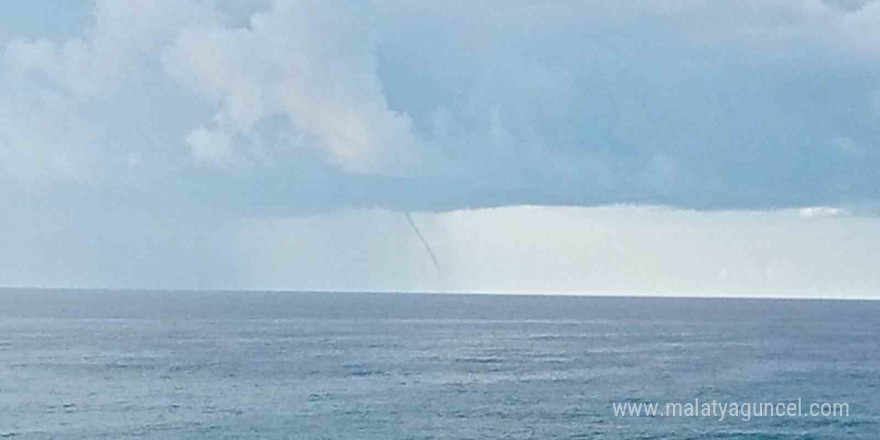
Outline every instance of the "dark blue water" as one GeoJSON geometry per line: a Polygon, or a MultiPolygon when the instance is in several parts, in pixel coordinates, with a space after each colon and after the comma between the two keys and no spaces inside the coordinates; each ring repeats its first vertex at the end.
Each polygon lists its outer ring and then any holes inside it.
{"type": "Polygon", "coordinates": [[[466,296],[343,294],[113,292],[0,290],[0,438],[27,439],[614,439],[789,439],[880,438],[880,302],[466,296]],[[730,402],[847,402],[851,413],[844,417],[756,417],[749,419],[701,417],[615,417],[612,402],[694,401],[730,402]]]}

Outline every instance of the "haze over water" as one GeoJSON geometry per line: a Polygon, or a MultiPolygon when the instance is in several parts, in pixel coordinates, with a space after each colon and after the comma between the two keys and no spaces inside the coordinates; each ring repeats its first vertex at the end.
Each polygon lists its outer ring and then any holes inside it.
{"type": "Polygon", "coordinates": [[[589,439],[656,438],[781,439],[874,438],[880,427],[877,369],[880,365],[880,302],[784,300],[378,294],[2,290],[0,294],[0,438],[29,439],[143,438],[148,439],[589,439]],[[849,417],[718,419],[707,417],[614,417],[613,402],[686,402],[695,400],[727,402],[849,402],[849,417]]]}

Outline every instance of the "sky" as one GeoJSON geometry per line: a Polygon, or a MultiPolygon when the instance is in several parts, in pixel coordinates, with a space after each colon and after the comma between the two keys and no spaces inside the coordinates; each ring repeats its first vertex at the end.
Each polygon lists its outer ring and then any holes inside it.
{"type": "Polygon", "coordinates": [[[504,0],[425,2],[393,0],[55,0],[8,3],[0,16],[0,204],[0,286],[189,289],[246,289],[880,298],[880,181],[880,2],[859,0],[634,0],[625,2],[504,0]],[[427,242],[430,253],[406,219],[408,212],[427,242]]]}

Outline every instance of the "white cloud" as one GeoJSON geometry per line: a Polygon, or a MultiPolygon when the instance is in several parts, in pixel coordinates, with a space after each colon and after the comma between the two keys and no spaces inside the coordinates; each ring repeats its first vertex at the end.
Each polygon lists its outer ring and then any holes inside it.
{"type": "Polygon", "coordinates": [[[79,36],[60,43],[51,42],[45,39],[16,39],[8,45],[6,55],[13,72],[19,75],[36,74],[47,78],[79,101],[87,100],[110,87],[116,86],[127,77],[144,68],[151,55],[177,33],[179,29],[189,24],[212,19],[211,9],[200,2],[180,2],[172,0],[96,0],[94,8],[94,23],[79,36]]]}
{"type": "Polygon", "coordinates": [[[799,209],[798,211],[801,217],[808,218],[832,217],[849,214],[847,210],[842,208],[834,207],[816,206],[818,207],[807,207],[799,209]]]}
{"type": "Polygon", "coordinates": [[[192,154],[197,158],[220,166],[228,166],[233,160],[233,139],[234,133],[225,132],[225,131],[210,130],[204,127],[200,127],[190,132],[186,140],[191,149],[192,154]]]}
{"type": "Polygon", "coordinates": [[[15,92],[0,99],[0,172],[15,180],[39,184],[71,181],[82,182],[95,178],[101,159],[101,146],[95,145],[94,128],[101,123],[83,118],[83,108],[89,101],[114,88],[123,86],[131,77],[141,74],[157,51],[182,27],[190,23],[212,19],[211,8],[199,2],[179,2],[171,0],[96,0],[94,6],[94,22],[78,36],[59,43],[43,39],[16,39],[8,43],[4,55],[9,71],[4,75],[0,71],[0,81],[6,76],[15,92]]]}
{"type": "Polygon", "coordinates": [[[196,130],[188,142],[195,151],[228,151],[229,140],[239,134],[248,134],[261,119],[275,115],[285,115],[294,130],[302,131],[318,146],[326,149],[331,160],[345,169],[356,172],[401,172],[419,147],[408,116],[390,109],[376,74],[375,49],[368,20],[357,7],[346,7],[339,2],[276,0],[269,11],[252,15],[248,28],[216,27],[182,32],[165,54],[164,61],[169,74],[219,103],[220,107],[212,122],[196,130]],[[207,141],[216,141],[217,145],[208,147],[207,141]]]}
{"type": "Polygon", "coordinates": [[[848,43],[852,45],[856,50],[863,51],[875,57],[880,55],[880,3],[874,1],[865,4],[861,8],[850,11],[835,17],[836,21],[835,24],[844,37],[848,38],[848,43]]]}

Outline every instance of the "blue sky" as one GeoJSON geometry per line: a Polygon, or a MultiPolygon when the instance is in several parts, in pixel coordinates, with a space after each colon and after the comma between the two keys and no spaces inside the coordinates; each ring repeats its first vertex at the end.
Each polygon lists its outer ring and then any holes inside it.
{"type": "Polygon", "coordinates": [[[596,293],[666,293],[874,295],[871,271],[821,270],[821,255],[832,249],[858,268],[880,263],[871,248],[880,184],[880,3],[854,0],[676,1],[587,2],[565,1],[451,1],[447,2],[258,0],[246,1],[97,0],[87,1],[14,2],[0,16],[0,197],[7,201],[6,239],[21,256],[0,258],[0,284],[127,287],[515,291],[510,279],[532,290],[596,293]],[[604,236],[645,234],[667,218],[710,259],[725,263],[694,273],[690,255],[680,255],[668,266],[647,263],[667,252],[645,241],[628,240],[616,266],[606,266],[609,255],[584,250],[596,234],[574,226],[599,219],[604,236]],[[437,248],[457,249],[446,257],[450,273],[441,276],[408,261],[425,257],[399,213],[416,211],[437,248]],[[545,268],[523,281],[498,268],[478,275],[467,254],[502,262],[522,253],[523,265],[545,268]],[[755,241],[752,254],[726,244],[712,248],[712,237],[735,230],[755,241]],[[791,221],[791,225],[772,230],[783,248],[767,248],[748,225],[791,221]],[[769,253],[789,250],[817,258],[753,268],[769,253]],[[481,244],[471,225],[520,233],[481,244]],[[451,246],[457,236],[475,236],[471,250],[451,246]],[[551,246],[557,239],[585,245],[563,252],[551,246]],[[738,285],[731,274],[763,273],[738,285]],[[545,225],[567,215],[562,233],[545,225]],[[588,266],[619,273],[611,279],[589,271],[588,266]],[[255,224],[275,232],[274,239],[255,233],[255,224]],[[560,260],[555,266],[535,263],[549,254],[560,260]],[[771,275],[774,265],[789,266],[789,275],[771,275]],[[327,274],[309,266],[319,253],[327,274]],[[565,278],[561,268],[593,275],[565,278]],[[636,282],[627,268],[645,266],[636,282]],[[826,226],[832,240],[816,240],[826,226]],[[619,221],[633,228],[605,229],[619,221]],[[256,250],[244,236],[265,244],[256,250]]]}

